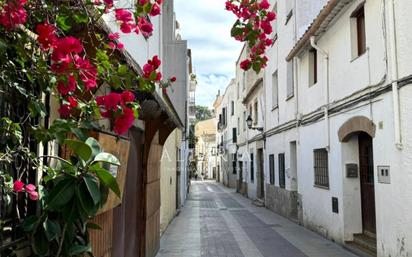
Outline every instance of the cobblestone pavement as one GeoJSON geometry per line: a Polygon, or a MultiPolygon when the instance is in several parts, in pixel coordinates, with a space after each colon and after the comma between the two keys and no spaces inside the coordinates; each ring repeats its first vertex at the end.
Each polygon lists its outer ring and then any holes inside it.
{"type": "Polygon", "coordinates": [[[233,191],[213,182],[192,182],[191,191],[185,206],[180,213],[171,223],[162,237],[161,241],[160,250],[157,257],[307,257],[356,257],[340,246],[264,208],[254,206],[249,199],[243,197],[233,191]]]}

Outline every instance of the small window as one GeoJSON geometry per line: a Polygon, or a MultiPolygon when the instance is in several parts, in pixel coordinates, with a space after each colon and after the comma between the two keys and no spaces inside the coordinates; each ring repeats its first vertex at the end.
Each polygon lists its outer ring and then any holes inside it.
{"type": "Polygon", "coordinates": [[[232,128],[232,135],[233,143],[237,143],[237,128],[232,128]]]}
{"type": "Polygon", "coordinates": [[[235,108],[234,101],[231,101],[231,115],[233,116],[235,112],[235,108]]]}
{"type": "Polygon", "coordinates": [[[293,61],[289,61],[287,64],[287,99],[288,99],[294,96],[294,91],[293,72],[294,74],[293,67],[293,61]]]}
{"type": "Polygon", "coordinates": [[[315,185],[318,186],[322,187],[329,188],[329,183],[328,158],[328,154],[327,150],[323,148],[324,149],[315,149],[314,152],[314,165],[315,185]]]}
{"type": "Polygon", "coordinates": [[[254,106],[254,118],[253,120],[255,125],[258,124],[258,117],[259,119],[258,112],[258,101],[255,101],[254,106]]]}
{"type": "Polygon", "coordinates": [[[366,36],[365,19],[364,6],[363,4],[360,6],[352,13],[351,18],[351,22],[352,44],[352,57],[355,58],[365,53],[366,51],[366,36]]]}
{"type": "Polygon", "coordinates": [[[274,185],[275,181],[275,164],[274,155],[272,154],[270,155],[269,156],[269,161],[270,183],[272,185],[274,185]]]}
{"type": "Polygon", "coordinates": [[[274,108],[278,107],[278,73],[277,71],[272,74],[272,107],[274,108]]]}
{"type": "Polygon", "coordinates": [[[254,155],[252,152],[250,155],[250,179],[252,183],[254,180],[254,155]]]}
{"type": "Polygon", "coordinates": [[[309,51],[309,86],[311,86],[317,83],[318,81],[318,71],[317,62],[318,64],[317,52],[315,49],[311,49],[313,50],[309,51]]]}
{"type": "Polygon", "coordinates": [[[247,121],[246,123],[247,117],[247,113],[245,110],[243,113],[243,131],[246,131],[247,125],[247,121]]]}
{"type": "Polygon", "coordinates": [[[279,154],[278,157],[279,175],[279,185],[281,188],[285,188],[285,154],[283,153],[281,154],[279,154]]]}
{"type": "Polygon", "coordinates": [[[226,108],[223,108],[222,111],[222,117],[223,121],[222,119],[223,125],[225,125],[227,124],[227,115],[226,108]]]}

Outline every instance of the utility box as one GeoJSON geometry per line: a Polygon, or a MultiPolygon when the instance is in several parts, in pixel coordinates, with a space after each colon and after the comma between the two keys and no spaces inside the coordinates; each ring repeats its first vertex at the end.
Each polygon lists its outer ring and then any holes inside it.
{"type": "Polygon", "coordinates": [[[378,166],[377,170],[378,172],[378,182],[384,184],[390,184],[390,166],[378,166]]]}

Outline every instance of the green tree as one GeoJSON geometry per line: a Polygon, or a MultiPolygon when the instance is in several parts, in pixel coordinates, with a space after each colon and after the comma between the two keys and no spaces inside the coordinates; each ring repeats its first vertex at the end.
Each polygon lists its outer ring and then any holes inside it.
{"type": "Polygon", "coordinates": [[[211,119],[213,115],[212,116],[212,112],[208,107],[204,106],[196,105],[196,121],[201,121],[211,119]]]}

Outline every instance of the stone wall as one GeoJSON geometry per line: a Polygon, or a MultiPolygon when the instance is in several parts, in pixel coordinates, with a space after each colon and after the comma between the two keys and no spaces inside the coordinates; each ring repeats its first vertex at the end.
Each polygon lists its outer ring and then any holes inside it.
{"type": "Polygon", "coordinates": [[[297,220],[298,214],[298,195],[296,191],[289,191],[282,188],[266,184],[266,196],[265,203],[266,207],[283,216],[293,219],[297,220]]]}

